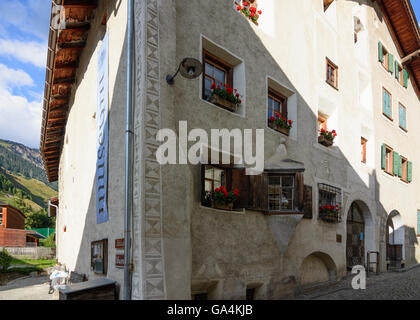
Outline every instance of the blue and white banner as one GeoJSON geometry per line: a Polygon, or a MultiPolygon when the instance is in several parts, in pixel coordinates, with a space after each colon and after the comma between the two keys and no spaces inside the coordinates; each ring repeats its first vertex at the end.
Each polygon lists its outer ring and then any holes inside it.
{"type": "Polygon", "coordinates": [[[107,199],[108,189],[108,185],[107,181],[108,175],[108,117],[109,113],[108,78],[108,33],[106,33],[98,53],[98,71],[97,96],[96,129],[97,133],[96,142],[97,157],[96,172],[96,209],[97,223],[100,224],[108,221],[107,199]]]}

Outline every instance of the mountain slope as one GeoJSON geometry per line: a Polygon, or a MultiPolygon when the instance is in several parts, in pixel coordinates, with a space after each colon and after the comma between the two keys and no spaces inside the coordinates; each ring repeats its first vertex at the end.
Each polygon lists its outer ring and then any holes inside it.
{"type": "Polygon", "coordinates": [[[42,208],[47,208],[48,200],[52,197],[57,195],[57,183],[48,183],[42,163],[42,159],[40,153],[35,149],[29,148],[21,144],[10,141],[0,140],[0,201],[20,207],[26,211],[36,211],[42,208]]]}

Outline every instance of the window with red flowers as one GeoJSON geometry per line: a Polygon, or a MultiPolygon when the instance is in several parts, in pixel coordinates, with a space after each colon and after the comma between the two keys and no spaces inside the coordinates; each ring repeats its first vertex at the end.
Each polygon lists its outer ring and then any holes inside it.
{"type": "Polygon", "coordinates": [[[223,60],[219,58],[205,50],[203,50],[204,69],[203,84],[203,99],[208,101],[210,99],[213,90],[212,85],[214,84],[217,86],[224,87],[225,83],[226,84],[233,89],[233,66],[232,66],[223,60]]]}
{"type": "Polygon", "coordinates": [[[277,113],[278,114],[287,119],[287,98],[273,89],[269,88],[268,93],[268,118],[273,117],[275,117],[277,113]]]}
{"type": "Polygon", "coordinates": [[[228,165],[201,165],[201,175],[202,179],[201,183],[202,187],[202,193],[201,202],[203,206],[211,207],[214,194],[218,189],[222,188],[228,192],[232,191],[237,193],[239,197],[234,203],[234,208],[245,208],[248,203],[248,176],[246,176],[244,168],[234,168],[228,165]]]}
{"type": "Polygon", "coordinates": [[[318,183],[319,197],[319,213],[318,217],[323,220],[327,222],[337,223],[341,221],[342,194],[341,189],[324,183],[318,183]]]}

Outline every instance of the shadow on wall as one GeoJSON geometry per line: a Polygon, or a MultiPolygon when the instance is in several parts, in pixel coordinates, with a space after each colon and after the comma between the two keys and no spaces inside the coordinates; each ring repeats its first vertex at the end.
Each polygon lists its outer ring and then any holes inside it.
{"type": "MultiPolygon", "coordinates": [[[[380,188],[374,168],[369,174],[367,181],[361,177],[339,147],[329,150],[321,146],[316,146],[318,117],[254,31],[246,19],[238,15],[225,0],[207,1],[197,1],[177,0],[177,28],[182,28],[185,21],[196,26],[206,26],[205,34],[247,61],[254,61],[256,56],[261,63],[254,65],[247,63],[246,79],[262,80],[247,84],[246,117],[235,121],[237,128],[264,128],[266,137],[265,150],[271,155],[277,148],[280,134],[267,127],[266,120],[266,106],[261,104],[261,97],[265,97],[267,90],[265,80],[267,75],[280,80],[283,85],[293,91],[297,100],[297,142],[289,138],[286,143],[290,158],[305,163],[305,184],[311,185],[316,193],[318,181],[326,181],[344,188],[342,222],[336,225],[326,223],[318,219],[318,204],[314,195],[313,218],[300,221],[290,243],[300,243],[300,247],[289,248],[286,252],[280,252],[275,237],[271,232],[266,217],[260,212],[247,211],[245,215],[215,214],[200,206],[201,179],[199,165],[161,167],[163,180],[167,174],[171,179],[164,180],[164,190],[172,189],[177,193],[194,195],[185,209],[186,198],[174,199],[169,192],[163,192],[162,197],[164,239],[166,246],[180,237],[186,237],[192,250],[190,260],[176,261],[165,261],[166,275],[171,274],[173,264],[185,265],[184,272],[192,267],[192,273],[186,276],[203,287],[211,287],[220,293],[219,299],[242,298],[241,293],[252,283],[259,286],[260,298],[275,299],[295,292],[296,288],[315,283],[337,280],[346,274],[346,227],[347,215],[353,202],[360,202],[366,221],[366,248],[381,251],[381,262],[386,261],[386,223],[389,215],[379,201],[380,188]],[[226,19],[234,30],[243,30],[240,34],[230,33],[220,36],[217,25],[207,17],[197,16],[192,12],[210,12],[213,6],[226,6],[226,19]],[[246,52],[236,52],[238,42],[253,44],[246,52]],[[190,233],[186,236],[176,229],[186,221],[190,222],[186,228],[190,233]],[[336,233],[341,233],[344,239],[341,243],[336,242],[336,233]],[[236,282],[236,291],[232,292],[232,282],[236,282]],[[333,234],[333,240],[324,237],[333,234]],[[188,181],[192,181],[193,193],[188,181]],[[177,205],[177,201],[182,201],[184,205],[177,205]],[[301,232],[308,232],[303,237],[301,232]]],[[[108,200],[109,222],[97,225],[95,212],[96,202],[95,184],[93,180],[89,205],[86,209],[83,234],[77,253],[76,272],[87,274],[90,279],[101,277],[90,271],[91,242],[108,238],[108,277],[117,280],[122,286],[123,272],[115,267],[115,255],[114,240],[123,236],[124,180],[125,67],[125,47],[119,63],[109,114],[109,171],[108,200]]],[[[174,88],[168,88],[164,79],[167,71],[172,69],[181,59],[197,49],[202,30],[195,28],[184,28],[179,34],[183,34],[168,61],[161,61],[160,86],[173,99],[173,103],[166,102],[168,116],[162,120],[162,128],[178,129],[178,121],[187,120],[190,127],[208,128],[212,120],[221,128],[231,128],[231,119],[224,110],[209,106],[198,97],[200,81],[187,81],[178,79],[174,88]]],[[[412,229],[405,227],[405,238],[407,257],[411,257],[414,264],[414,244],[417,240],[412,229]]],[[[83,57],[86,62],[104,35],[91,32],[83,57]]],[[[168,298],[190,298],[176,296],[177,287],[183,288],[185,284],[181,275],[167,286],[168,298]]],[[[163,10],[173,10],[174,1],[160,3],[163,10]]],[[[77,75],[85,74],[87,65],[82,63],[77,75]]],[[[380,19],[382,14],[375,9],[380,19]]],[[[71,200],[66,205],[71,208],[71,200]]],[[[367,1],[354,1],[362,4],[367,1]]],[[[72,150],[75,154],[81,150],[72,150]]],[[[74,225],[68,228],[78,228],[74,225]]]]}

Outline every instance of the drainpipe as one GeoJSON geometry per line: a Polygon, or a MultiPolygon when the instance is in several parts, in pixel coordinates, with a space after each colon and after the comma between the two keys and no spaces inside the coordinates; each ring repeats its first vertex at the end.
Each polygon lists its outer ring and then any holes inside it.
{"type": "Polygon", "coordinates": [[[133,73],[134,51],[133,39],[134,33],[134,0],[128,0],[127,29],[127,70],[126,79],[127,83],[126,94],[126,108],[125,155],[125,197],[124,220],[124,281],[123,300],[131,300],[131,273],[132,269],[131,252],[131,230],[133,191],[133,170],[133,141],[134,137],[133,126],[133,73]]]}
{"type": "MultiPolygon", "coordinates": [[[[55,230],[56,236],[55,235],[56,245],[56,259],[57,261],[58,253],[58,237],[57,232],[58,234],[58,227],[57,229],[58,223],[58,216],[59,210],[58,206],[52,204],[50,199],[49,201],[48,199],[48,216],[51,217],[51,206],[56,208],[55,230]]],[[[48,231],[48,237],[49,235],[49,229],[48,231]]]]}

